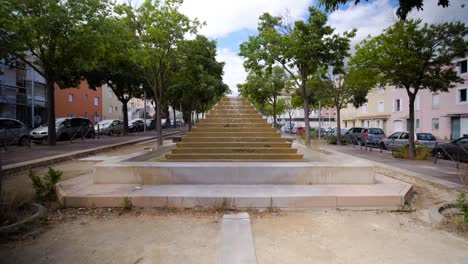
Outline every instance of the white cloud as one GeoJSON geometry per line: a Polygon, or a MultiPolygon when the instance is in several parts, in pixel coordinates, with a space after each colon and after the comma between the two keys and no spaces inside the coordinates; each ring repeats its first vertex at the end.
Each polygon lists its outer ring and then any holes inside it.
{"type": "MultiPolygon", "coordinates": [[[[374,36],[380,34],[382,30],[392,25],[397,21],[396,12],[397,7],[392,7],[389,0],[377,0],[370,3],[362,2],[358,5],[350,4],[348,8],[339,10],[334,12],[329,15],[329,25],[335,28],[337,32],[341,32],[348,31],[354,28],[358,30],[356,36],[353,41],[354,45],[369,35],[374,36]]],[[[449,8],[444,8],[437,6],[437,0],[424,0],[424,9],[420,11],[413,10],[408,16],[408,19],[419,18],[428,23],[439,23],[455,21],[462,21],[468,24],[468,7],[461,8],[462,3],[467,0],[451,0],[449,8]]]]}
{"type": "Polygon", "coordinates": [[[247,74],[243,66],[243,59],[230,49],[226,48],[218,49],[217,60],[225,62],[223,81],[228,85],[234,95],[238,94],[237,84],[245,82],[247,74]]]}
{"type": "Polygon", "coordinates": [[[185,0],[181,8],[181,12],[187,15],[191,18],[196,18],[207,23],[200,31],[200,33],[209,37],[222,37],[234,32],[244,29],[256,29],[259,16],[265,12],[275,15],[282,15],[287,11],[292,19],[297,20],[307,13],[307,9],[311,2],[310,0],[291,0],[287,1],[281,0],[242,0],[232,1],[210,0],[185,0]]]}

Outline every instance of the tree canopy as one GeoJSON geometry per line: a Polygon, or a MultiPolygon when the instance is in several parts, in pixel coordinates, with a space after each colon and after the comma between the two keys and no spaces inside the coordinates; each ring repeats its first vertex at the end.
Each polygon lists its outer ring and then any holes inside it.
{"type": "Polygon", "coordinates": [[[422,24],[420,20],[399,21],[389,28],[385,29],[383,33],[376,37],[366,39],[357,47],[355,56],[350,61],[351,67],[370,74],[358,76],[362,81],[375,84],[390,85],[406,90],[409,100],[409,154],[412,159],[415,153],[414,134],[414,103],[419,90],[426,89],[432,92],[446,92],[456,84],[464,81],[456,74],[454,60],[464,56],[468,49],[468,44],[465,38],[468,33],[468,29],[464,24],[459,22],[434,25],[422,24]]]}

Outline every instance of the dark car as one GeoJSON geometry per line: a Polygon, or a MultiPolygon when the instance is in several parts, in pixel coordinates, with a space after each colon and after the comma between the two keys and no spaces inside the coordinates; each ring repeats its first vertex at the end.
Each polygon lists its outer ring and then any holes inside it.
{"type": "Polygon", "coordinates": [[[453,141],[449,143],[437,144],[434,149],[434,155],[435,155],[440,158],[453,160],[463,162],[468,162],[468,136],[464,136],[460,138],[453,141]]]}
{"type": "Polygon", "coordinates": [[[14,119],[6,118],[0,118],[0,146],[11,145],[15,144],[20,145],[24,145],[28,144],[28,129],[25,124],[20,121],[14,119]]]}
{"type": "Polygon", "coordinates": [[[135,120],[130,120],[128,123],[128,131],[131,132],[143,132],[144,130],[145,123],[144,122],[142,119],[133,119],[135,120]]]}

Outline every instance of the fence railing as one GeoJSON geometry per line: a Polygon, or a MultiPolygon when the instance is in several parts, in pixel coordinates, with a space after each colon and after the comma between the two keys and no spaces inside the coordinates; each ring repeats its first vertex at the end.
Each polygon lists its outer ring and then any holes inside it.
{"type": "Polygon", "coordinates": [[[433,160],[434,164],[436,164],[438,160],[442,157],[448,160],[450,160],[456,163],[456,167],[460,169],[460,163],[468,161],[464,159],[463,158],[463,154],[464,155],[468,157],[468,148],[462,144],[456,143],[451,143],[450,145],[446,144],[440,144],[436,143],[434,149],[433,156],[433,160]]]}

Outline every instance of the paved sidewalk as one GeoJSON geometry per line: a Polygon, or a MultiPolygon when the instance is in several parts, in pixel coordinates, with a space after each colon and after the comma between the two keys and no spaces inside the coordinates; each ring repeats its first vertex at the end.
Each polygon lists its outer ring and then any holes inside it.
{"type": "MultiPolygon", "coordinates": [[[[25,146],[18,147],[18,146],[9,147],[5,152],[5,149],[0,149],[0,157],[1,163],[4,168],[9,165],[16,164],[39,159],[72,153],[79,151],[87,151],[85,150],[93,151],[97,148],[101,150],[106,147],[115,147],[119,145],[124,145],[129,143],[127,142],[136,142],[154,139],[156,138],[156,133],[154,130],[144,133],[131,133],[126,136],[107,136],[97,139],[87,139],[83,141],[79,138],[71,143],[68,141],[57,142],[57,146],[49,146],[46,144],[31,144],[31,147],[25,146]]],[[[164,129],[162,134],[164,135],[186,130],[186,128],[179,128],[175,129],[164,129]]]]}
{"type": "Polygon", "coordinates": [[[334,145],[322,144],[320,148],[327,150],[327,149],[351,155],[398,168],[419,174],[422,178],[444,184],[444,182],[454,183],[457,185],[464,185],[461,179],[461,175],[464,173],[463,169],[457,169],[455,162],[444,160],[438,160],[436,165],[431,161],[418,161],[397,159],[393,157],[390,151],[384,151],[380,153],[379,149],[372,149],[372,152],[363,148],[362,149],[358,146],[353,147],[350,145],[340,146],[334,145]]]}

